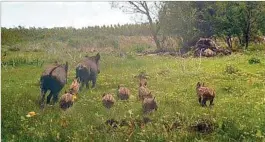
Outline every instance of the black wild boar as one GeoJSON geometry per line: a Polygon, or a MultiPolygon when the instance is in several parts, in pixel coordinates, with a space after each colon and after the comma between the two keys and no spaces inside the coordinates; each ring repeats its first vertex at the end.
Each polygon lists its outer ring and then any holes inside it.
{"type": "Polygon", "coordinates": [[[47,104],[51,103],[50,102],[51,97],[53,97],[53,100],[55,104],[58,100],[58,95],[59,93],[67,82],[68,63],[67,61],[66,64],[61,65],[57,63],[46,68],[44,72],[42,74],[40,80],[40,87],[41,91],[40,98],[41,96],[40,102],[40,106],[43,110],[44,106],[45,94],[46,94],[48,90],[50,90],[50,94],[47,97],[47,104]]]}
{"type": "Polygon", "coordinates": [[[76,70],[76,78],[79,78],[81,83],[80,91],[83,87],[85,83],[86,85],[86,87],[89,88],[89,81],[92,81],[92,88],[94,88],[96,84],[97,75],[100,73],[99,64],[100,57],[99,53],[95,56],[89,57],[87,56],[77,65],[76,70]]]}

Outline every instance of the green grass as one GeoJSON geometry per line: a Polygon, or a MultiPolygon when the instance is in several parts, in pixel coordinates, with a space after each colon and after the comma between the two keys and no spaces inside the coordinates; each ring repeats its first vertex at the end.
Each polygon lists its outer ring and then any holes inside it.
{"type": "Polygon", "coordinates": [[[38,103],[40,92],[38,81],[43,70],[46,65],[56,60],[62,63],[66,61],[70,63],[69,81],[65,87],[61,92],[60,95],[68,88],[75,75],[75,64],[86,54],[78,52],[76,49],[56,49],[55,47],[54,51],[46,52],[30,52],[23,51],[9,52],[5,58],[2,58],[2,62],[8,62],[18,58],[17,64],[8,64],[2,65],[1,84],[2,115],[1,120],[2,131],[1,135],[2,141],[128,141],[229,141],[265,141],[265,61],[264,52],[251,52],[248,54],[234,54],[230,56],[209,58],[185,58],[187,59],[159,56],[137,56],[134,54],[130,54],[125,58],[120,58],[110,54],[101,53],[101,72],[98,77],[97,85],[95,89],[82,91],[73,107],[65,111],[59,109],[58,103],[54,106],[46,106],[44,111],[40,111],[38,103]],[[149,88],[156,97],[158,104],[158,110],[147,116],[153,121],[142,128],[136,127],[133,129],[127,126],[119,127],[115,129],[105,125],[105,121],[112,118],[119,121],[123,119],[130,121],[143,118],[141,103],[137,101],[138,91],[138,80],[133,77],[144,71],[149,75],[148,84],[149,88]],[[118,84],[125,84],[131,91],[132,95],[128,101],[117,101],[109,111],[104,108],[101,102],[101,97],[104,92],[111,92],[115,94],[118,84]],[[195,86],[198,81],[204,82],[209,86],[215,88],[217,94],[214,101],[215,105],[211,108],[203,108],[198,104],[195,90],[195,86]],[[206,134],[195,131],[190,127],[204,120],[206,120],[212,123],[213,131],[206,134]],[[260,59],[261,64],[249,64],[248,61],[253,56],[260,59]],[[225,72],[226,66],[229,65],[239,70],[231,74],[225,72]],[[168,130],[167,127],[177,121],[180,126],[176,129],[168,130]],[[35,117],[27,118],[26,114],[31,111],[39,113],[35,117]],[[43,61],[44,65],[31,62],[38,60],[43,61]],[[18,59],[25,60],[21,62],[18,59]]]}

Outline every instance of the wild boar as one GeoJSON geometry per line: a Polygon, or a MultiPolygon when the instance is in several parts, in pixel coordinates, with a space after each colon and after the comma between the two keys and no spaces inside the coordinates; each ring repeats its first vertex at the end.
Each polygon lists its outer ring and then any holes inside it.
{"type": "Polygon", "coordinates": [[[96,84],[97,75],[100,73],[99,64],[100,57],[99,53],[95,56],[90,57],[86,56],[77,66],[76,69],[76,78],[79,78],[81,83],[80,91],[82,89],[85,84],[88,89],[89,87],[89,81],[92,81],[92,88],[94,88],[96,84]]]}
{"type": "Polygon", "coordinates": [[[40,87],[41,91],[40,96],[40,106],[43,110],[44,106],[45,94],[46,94],[48,90],[50,90],[50,94],[47,97],[47,104],[50,104],[50,100],[52,96],[53,97],[53,101],[55,104],[58,100],[58,95],[59,93],[67,82],[68,63],[67,61],[66,64],[61,65],[56,63],[57,64],[51,65],[45,69],[45,70],[42,74],[40,80],[40,87]]]}

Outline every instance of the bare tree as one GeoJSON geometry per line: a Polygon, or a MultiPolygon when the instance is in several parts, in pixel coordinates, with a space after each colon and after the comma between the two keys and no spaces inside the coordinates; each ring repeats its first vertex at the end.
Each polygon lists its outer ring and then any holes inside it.
{"type": "MultiPolygon", "coordinates": [[[[113,8],[118,8],[123,10],[123,12],[130,14],[139,14],[145,17],[149,23],[152,36],[158,50],[161,51],[163,47],[162,46],[158,37],[158,35],[160,28],[160,24],[158,18],[158,13],[162,6],[162,3],[160,2],[155,2],[137,1],[129,1],[127,2],[112,2],[111,4],[113,8]]],[[[142,22],[144,22],[143,20],[142,22]]]]}

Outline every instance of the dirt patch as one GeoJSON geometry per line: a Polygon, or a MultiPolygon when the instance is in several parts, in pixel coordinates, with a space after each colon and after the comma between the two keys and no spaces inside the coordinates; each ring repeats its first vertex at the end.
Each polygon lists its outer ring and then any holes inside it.
{"type": "Polygon", "coordinates": [[[193,131],[206,134],[211,133],[214,131],[214,122],[210,120],[206,119],[202,119],[197,121],[192,125],[191,124],[190,129],[193,131]]]}
{"type": "Polygon", "coordinates": [[[147,75],[146,72],[140,72],[139,74],[134,76],[134,78],[141,79],[148,79],[149,77],[148,73],[147,75]]]}
{"type": "Polygon", "coordinates": [[[128,126],[129,127],[136,127],[136,126],[141,128],[146,124],[152,122],[152,120],[151,119],[147,117],[143,117],[143,119],[134,119],[130,120],[122,119],[119,121],[116,120],[112,118],[113,119],[109,119],[104,123],[107,125],[113,128],[128,126]]]}
{"type": "Polygon", "coordinates": [[[118,123],[120,123],[114,119],[110,119],[106,121],[105,124],[110,126],[114,128],[117,128],[118,127],[118,123]]]}
{"type": "Polygon", "coordinates": [[[180,121],[176,121],[174,122],[173,122],[170,128],[171,131],[176,129],[180,129],[181,125],[181,122],[180,121]]]}

